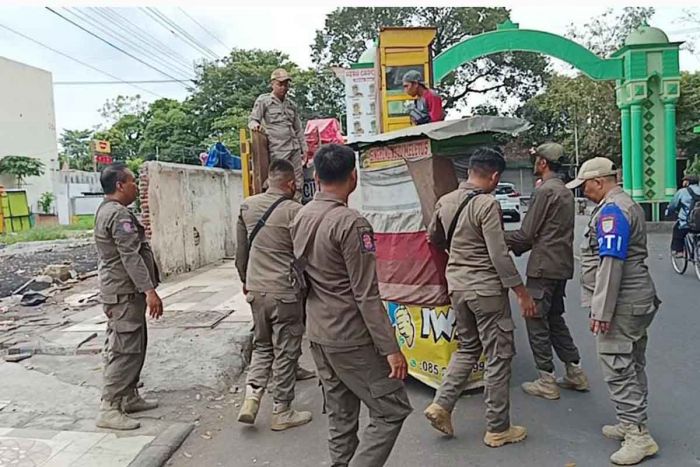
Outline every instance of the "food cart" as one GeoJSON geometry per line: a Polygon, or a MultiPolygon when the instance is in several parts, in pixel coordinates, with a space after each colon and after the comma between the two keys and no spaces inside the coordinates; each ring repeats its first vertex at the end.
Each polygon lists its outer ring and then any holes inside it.
{"type": "MultiPolygon", "coordinates": [[[[353,141],[352,145],[359,153],[359,193],[351,199],[351,206],[357,209],[369,220],[375,232],[377,267],[380,294],[385,303],[401,349],[408,361],[410,375],[432,387],[438,387],[457,344],[455,333],[455,315],[449,303],[445,273],[447,254],[426,241],[426,227],[431,219],[436,201],[443,195],[457,188],[459,181],[465,177],[470,152],[479,145],[500,143],[528,129],[530,125],[524,120],[501,117],[478,116],[411,127],[353,141]]],[[[484,360],[483,355],[471,375],[466,389],[482,386],[484,360]]]]}

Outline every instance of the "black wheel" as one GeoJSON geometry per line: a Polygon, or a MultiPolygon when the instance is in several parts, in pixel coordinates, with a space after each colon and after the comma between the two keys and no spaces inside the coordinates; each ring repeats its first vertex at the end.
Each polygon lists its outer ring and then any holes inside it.
{"type": "Polygon", "coordinates": [[[683,254],[680,258],[676,256],[672,250],[671,253],[671,260],[673,267],[674,271],[679,274],[683,274],[686,271],[688,263],[688,252],[687,247],[683,249],[683,254]]]}

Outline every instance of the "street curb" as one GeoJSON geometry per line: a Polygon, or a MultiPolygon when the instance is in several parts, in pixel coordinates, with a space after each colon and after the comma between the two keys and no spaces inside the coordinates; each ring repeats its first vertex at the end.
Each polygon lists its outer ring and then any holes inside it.
{"type": "Polygon", "coordinates": [[[128,467],[162,467],[170,458],[174,452],[178,449],[194,428],[194,424],[188,423],[175,423],[167,428],[145,447],[129,465],[128,467]]]}

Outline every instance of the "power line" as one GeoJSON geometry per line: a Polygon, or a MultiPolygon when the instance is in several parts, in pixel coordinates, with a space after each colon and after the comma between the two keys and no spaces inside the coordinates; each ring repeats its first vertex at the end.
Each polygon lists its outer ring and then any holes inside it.
{"type": "Polygon", "coordinates": [[[101,31],[116,41],[121,41],[124,46],[136,51],[140,51],[146,59],[151,61],[163,68],[178,74],[183,74],[188,75],[190,71],[181,65],[172,64],[149,51],[138,43],[128,37],[126,37],[117,30],[115,31],[109,24],[103,24],[101,20],[95,19],[90,13],[70,10],[66,8],[66,11],[83,22],[90,27],[95,28],[101,31]]]}
{"type": "Polygon", "coordinates": [[[93,10],[96,15],[100,16],[103,20],[96,18],[94,20],[101,24],[104,19],[107,25],[112,25],[118,35],[125,41],[130,41],[136,44],[138,50],[146,54],[157,57],[159,61],[172,69],[179,70],[178,73],[183,73],[184,70],[185,75],[191,75],[193,66],[185,60],[175,59],[168,53],[154,46],[150,39],[143,40],[141,36],[128,32],[122,27],[116,24],[113,19],[99,8],[88,8],[88,10],[93,10]]]}
{"type": "Polygon", "coordinates": [[[213,59],[218,59],[221,57],[210,49],[178,24],[156,8],[146,7],[159,16],[183,35],[194,44],[210,55],[213,59]]]}
{"type": "Polygon", "coordinates": [[[163,15],[156,9],[149,7],[139,7],[145,13],[168,31],[194,49],[199,53],[203,53],[211,58],[217,59],[220,57],[204,46],[200,45],[196,39],[191,39],[187,37],[189,34],[166,17],[163,15]]]}
{"type": "Polygon", "coordinates": [[[192,68],[192,62],[166,45],[156,37],[148,33],[112,8],[88,8],[92,10],[101,11],[103,15],[111,21],[118,23],[122,27],[129,33],[142,39],[145,43],[153,45],[154,49],[158,50],[179,63],[185,64],[188,69],[192,68]]]}
{"type": "Polygon", "coordinates": [[[198,26],[208,35],[214,39],[222,45],[228,51],[229,47],[221,40],[200,23],[193,17],[186,12],[182,7],[178,7],[179,11],[193,22],[198,26]]]}
{"type": "Polygon", "coordinates": [[[171,79],[179,79],[151,65],[137,57],[96,34],[61,14],[49,7],[44,7],[49,11],[94,37],[115,49],[144,65],[171,79]]]}
{"type": "Polygon", "coordinates": [[[55,85],[108,85],[124,83],[133,84],[139,84],[182,83],[194,83],[194,80],[132,80],[134,81],[128,80],[130,81],[56,81],[52,83],[55,85]]]}
{"type": "Polygon", "coordinates": [[[195,44],[193,44],[183,38],[171,28],[171,26],[157,15],[148,9],[144,7],[139,7],[140,10],[150,19],[156,22],[160,26],[187,45],[195,50],[199,54],[207,54],[195,44]]]}
{"type": "Polygon", "coordinates": [[[71,56],[47,45],[26,35],[0,23],[0,27],[36,44],[79,64],[83,66],[91,69],[101,74],[138,89],[152,95],[161,98],[165,97],[140,86],[125,81],[118,77],[71,56]]]}

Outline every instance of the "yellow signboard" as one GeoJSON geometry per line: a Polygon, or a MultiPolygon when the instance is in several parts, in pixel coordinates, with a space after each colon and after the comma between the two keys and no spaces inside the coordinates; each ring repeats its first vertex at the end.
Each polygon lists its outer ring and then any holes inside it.
{"type": "MultiPolygon", "coordinates": [[[[390,319],[395,329],[400,348],[408,363],[409,374],[425,384],[434,388],[439,387],[448,365],[452,354],[457,350],[458,344],[455,329],[456,316],[451,306],[430,307],[398,304],[391,301],[386,303],[390,319]]],[[[483,355],[474,367],[465,389],[471,389],[483,386],[483,381],[485,358],[483,355]]]]}
{"type": "Polygon", "coordinates": [[[100,154],[111,154],[111,145],[109,141],[103,140],[94,140],[93,142],[94,148],[94,152],[100,154]]]}

